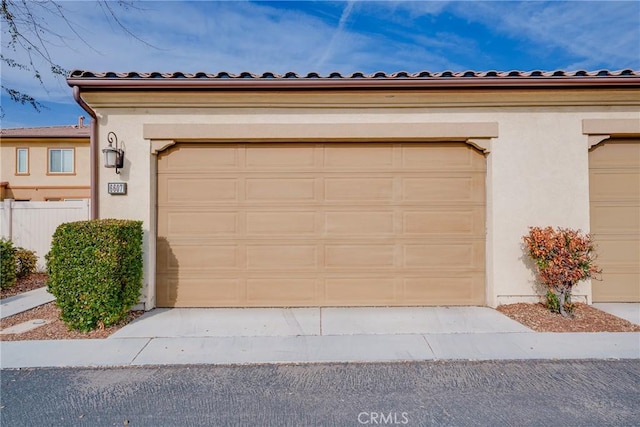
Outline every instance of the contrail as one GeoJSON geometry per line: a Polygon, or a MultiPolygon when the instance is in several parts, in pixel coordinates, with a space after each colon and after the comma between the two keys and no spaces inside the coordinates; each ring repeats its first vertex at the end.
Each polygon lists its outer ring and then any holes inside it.
{"type": "Polygon", "coordinates": [[[336,30],[333,35],[322,56],[314,68],[319,71],[319,69],[323,66],[325,62],[333,53],[334,46],[341,34],[355,4],[355,0],[349,0],[343,11],[341,16],[336,30]]]}

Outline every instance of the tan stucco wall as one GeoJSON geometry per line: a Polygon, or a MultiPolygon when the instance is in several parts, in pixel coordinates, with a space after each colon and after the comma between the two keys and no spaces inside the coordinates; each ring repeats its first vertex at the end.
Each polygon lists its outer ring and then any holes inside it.
{"type": "MultiPolygon", "coordinates": [[[[359,93],[355,99],[344,95],[319,94],[288,98],[280,94],[231,96],[210,94],[202,98],[177,94],[146,95],[137,93],[135,99],[115,94],[87,93],[84,98],[97,110],[99,126],[99,149],[106,147],[106,136],[109,131],[116,132],[126,151],[125,167],[119,176],[112,170],[99,167],[99,217],[117,217],[143,220],[145,230],[145,277],[147,308],[153,305],[155,229],[155,158],[151,150],[169,144],[157,132],[161,125],[176,125],[174,139],[183,134],[195,138],[184,125],[192,124],[206,134],[207,125],[212,131],[210,136],[197,139],[216,141],[215,125],[226,125],[223,141],[234,141],[233,128],[237,126],[237,137],[247,138],[247,128],[268,130],[268,134],[255,134],[254,140],[276,140],[285,133],[289,141],[295,139],[295,127],[302,141],[309,135],[322,135],[329,127],[351,124],[352,128],[364,129],[358,137],[367,138],[367,127],[372,137],[377,126],[392,125],[394,132],[389,139],[403,141],[402,128],[412,140],[416,140],[412,128],[445,123],[497,123],[497,135],[481,143],[487,148],[487,305],[494,306],[506,302],[536,300],[534,273],[527,266],[521,243],[530,226],[562,226],[589,231],[588,135],[583,133],[583,120],[588,119],[638,119],[640,111],[640,93],[636,91],[603,90],[596,93],[573,91],[567,94],[552,92],[523,92],[458,94],[454,96],[408,93],[359,93]],[[107,195],[107,182],[123,181],[128,183],[128,196],[107,195]],[[268,128],[255,126],[268,123],[268,128]]],[[[575,294],[580,299],[591,303],[591,284],[587,282],[580,285],[575,294]]]]}
{"type": "Polygon", "coordinates": [[[53,139],[5,138],[0,140],[0,182],[9,182],[3,197],[21,200],[42,201],[50,199],[89,198],[90,194],[89,163],[89,139],[53,139]],[[48,174],[48,152],[51,148],[55,149],[66,148],[73,148],[75,152],[75,174],[48,174]],[[28,174],[16,174],[16,148],[28,148],[29,167],[28,174]]]}

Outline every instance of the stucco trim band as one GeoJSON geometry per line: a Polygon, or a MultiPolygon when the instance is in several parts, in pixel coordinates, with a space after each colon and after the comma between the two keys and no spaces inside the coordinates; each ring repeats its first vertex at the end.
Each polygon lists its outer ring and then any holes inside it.
{"type": "Polygon", "coordinates": [[[640,135],[640,119],[583,119],[583,134],[610,134],[616,136],[635,136],[640,135]]]}
{"type": "MultiPolygon", "coordinates": [[[[498,136],[498,122],[467,122],[463,123],[309,123],[229,124],[144,124],[143,137],[149,140],[174,141],[231,141],[270,142],[304,141],[308,142],[321,141],[366,141],[370,142],[399,141],[454,141],[467,142],[486,152],[490,149],[489,145],[490,139],[498,136]]],[[[151,147],[156,153],[167,147],[162,143],[151,147]]]]}
{"type": "Polygon", "coordinates": [[[588,136],[588,147],[589,149],[612,137],[625,137],[640,136],[640,119],[583,119],[582,124],[582,133],[588,136]]]}

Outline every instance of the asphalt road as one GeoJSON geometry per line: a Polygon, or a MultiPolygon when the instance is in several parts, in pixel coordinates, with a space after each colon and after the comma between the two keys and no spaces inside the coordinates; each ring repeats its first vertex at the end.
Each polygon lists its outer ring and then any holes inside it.
{"type": "Polygon", "coordinates": [[[1,372],[0,409],[2,426],[254,426],[361,426],[392,425],[422,426],[431,425],[468,426],[640,426],[640,360],[628,361],[524,361],[293,365],[156,367],[95,369],[39,369],[5,370],[1,372]]]}

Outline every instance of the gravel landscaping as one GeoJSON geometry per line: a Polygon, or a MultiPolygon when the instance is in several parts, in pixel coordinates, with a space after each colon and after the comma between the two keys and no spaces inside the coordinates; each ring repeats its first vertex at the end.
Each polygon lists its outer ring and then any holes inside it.
{"type": "Polygon", "coordinates": [[[499,306],[498,311],[532,329],[539,332],[640,332],[640,326],[585,304],[576,303],[572,318],[566,318],[558,314],[550,312],[543,304],[518,303],[499,306]]]}
{"type": "MultiPolygon", "coordinates": [[[[107,328],[98,329],[86,333],[68,329],[64,322],[59,319],[60,311],[52,302],[0,320],[0,341],[43,340],[84,339],[97,339],[106,338],[145,312],[141,310],[131,311],[128,317],[118,324],[107,328]],[[32,321],[37,319],[45,321],[43,325],[25,332],[17,334],[1,334],[3,330],[22,323],[32,321]]],[[[0,291],[0,300],[25,292],[46,286],[47,274],[41,273],[36,273],[24,278],[19,279],[12,288],[0,291]]]]}

